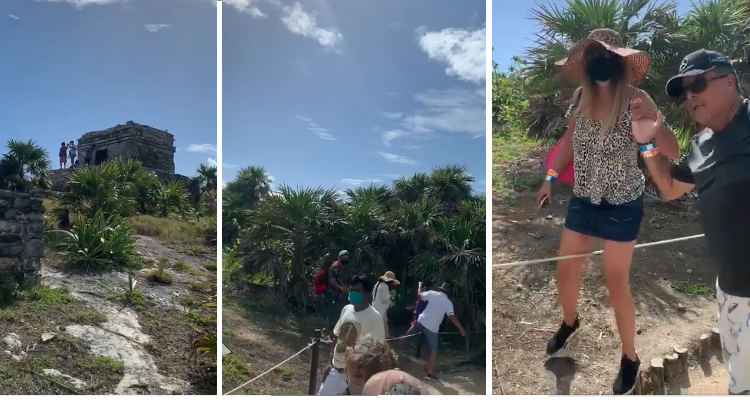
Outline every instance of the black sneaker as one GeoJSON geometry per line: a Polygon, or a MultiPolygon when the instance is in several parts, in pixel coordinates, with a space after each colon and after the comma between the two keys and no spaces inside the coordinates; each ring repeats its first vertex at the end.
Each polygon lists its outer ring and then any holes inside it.
{"type": "Polygon", "coordinates": [[[553,337],[548,340],[546,350],[548,355],[552,356],[556,354],[561,350],[566,348],[568,343],[573,335],[580,327],[579,319],[577,316],[572,327],[568,325],[563,321],[559,329],[553,337]]]}
{"type": "Polygon", "coordinates": [[[618,395],[627,395],[632,394],[640,373],[640,360],[632,361],[625,356],[623,356],[621,360],[620,368],[617,376],[613,384],[613,394],[618,395]]]}

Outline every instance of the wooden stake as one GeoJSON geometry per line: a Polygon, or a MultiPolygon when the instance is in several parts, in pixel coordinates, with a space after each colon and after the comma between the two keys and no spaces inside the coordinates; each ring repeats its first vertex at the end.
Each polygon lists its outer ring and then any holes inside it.
{"type": "Polygon", "coordinates": [[[665,395],[666,390],[665,383],[665,375],[664,362],[663,358],[655,358],[651,360],[651,373],[652,393],[655,395],[665,395]]]}
{"type": "Polygon", "coordinates": [[[681,373],[686,374],[688,373],[689,368],[688,357],[689,359],[688,353],[688,349],[681,347],[674,347],[674,352],[678,355],[678,359],[680,363],[680,367],[681,373]]]}
{"type": "Polygon", "coordinates": [[[709,334],[702,334],[700,338],[698,349],[698,355],[701,360],[707,360],[709,357],[711,349],[711,340],[709,334]]]}
{"type": "Polygon", "coordinates": [[[668,355],[664,358],[665,378],[665,382],[672,382],[676,380],[679,376],[681,371],[680,366],[679,358],[678,354],[674,353],[675,354],[668,355]]]}
{"type": "Polygon", "coordinates": [[[721,350],[722,346],[721,345],[721,341],[720,332],[718,328],[713,328],[711,334],[711,345],[713,349],[721,350]]]}

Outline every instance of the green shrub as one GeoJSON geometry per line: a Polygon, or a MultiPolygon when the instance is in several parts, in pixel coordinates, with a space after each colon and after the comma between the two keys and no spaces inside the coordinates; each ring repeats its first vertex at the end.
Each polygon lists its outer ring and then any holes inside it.
{"type": "Polygon", "coordinates": [[[172,274],[167,271],[168,262],[166,258],[159,256],[157,260],[156,267],[147,277],[151,281],[163,284],[172,284],[173,280],[172,274]]]}
{"type": "Polygon", "coordinates": [[[135,249],[135,239],[131,236],[129,228],[119,216],[106,217],[102,211],[97,211],[90,220],[78,214],[72,223],[72,228],[68,231],[56,230],[51,232],[57,235],[51,242],[51,246],[59,251],[62,256],[70,264],[88,269],[95,269],[99,268],[110,269],[127,267],[138,261],[140,253],[135,249]]]}

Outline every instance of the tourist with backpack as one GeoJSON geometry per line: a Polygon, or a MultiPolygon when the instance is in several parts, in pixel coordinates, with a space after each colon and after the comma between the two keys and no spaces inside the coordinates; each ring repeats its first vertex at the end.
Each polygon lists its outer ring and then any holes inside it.
{"type": "Polygon", "coordinates": [[[323,336],[324,340],[328,340],[330,333],[335,326],[339,318],[341,307],[340,301],[344,288],[342,285],[342,267],[347,265],[349,260],[349,252],[343,249],[339,254],[338,260],[333,263],[330,268],[321,270],[315,278],[315,291],[319,298],[320,303],[319,307],[322,319],[326,321],[326,327],[323,336]]]}

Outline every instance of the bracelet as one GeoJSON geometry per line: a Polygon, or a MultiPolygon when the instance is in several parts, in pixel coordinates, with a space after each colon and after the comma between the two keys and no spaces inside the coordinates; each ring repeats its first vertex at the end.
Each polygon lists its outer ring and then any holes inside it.
{"type": "Polygon", "coordinates": [[[654,147],[646,151],[642,151],[641,154],[644,158],[648,158],[656,156],[658,153],[658,148],[654,147]]]}
{"type": "Polygon", "coordinates": [[[553,184],[558,176],[558,173],[555,171],[551,169],[548,169],[547,174],[545,180],[553,184]]]}

